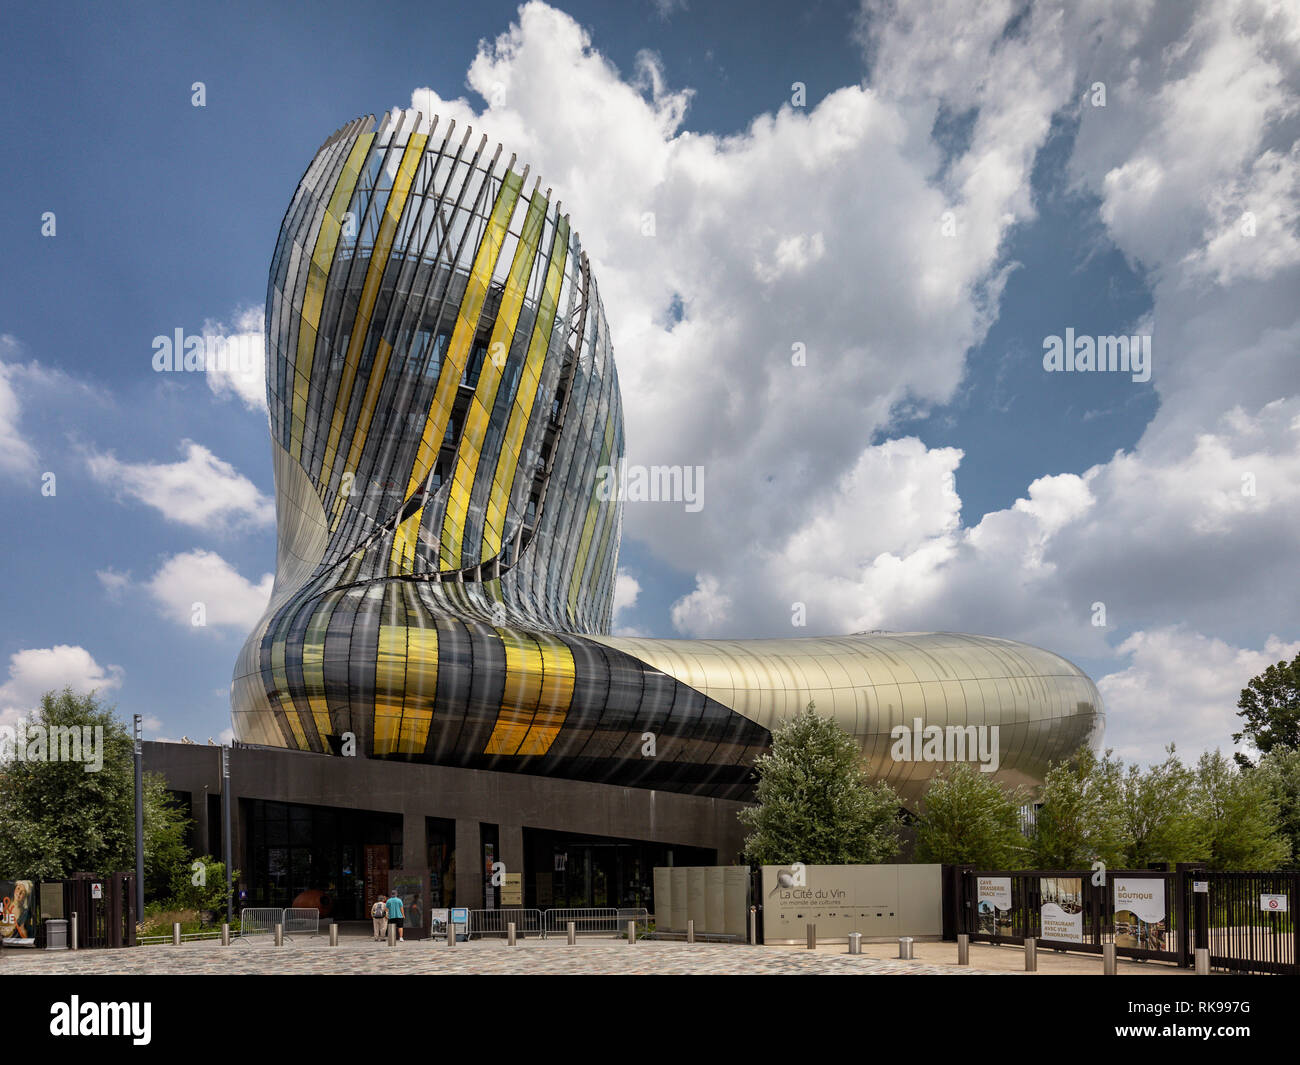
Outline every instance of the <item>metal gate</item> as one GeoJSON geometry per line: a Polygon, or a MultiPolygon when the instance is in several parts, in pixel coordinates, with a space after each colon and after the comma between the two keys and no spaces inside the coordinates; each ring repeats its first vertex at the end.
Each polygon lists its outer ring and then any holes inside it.
{"type": "Polygon", "coordinates": [[[63,881],[64,911],[70,920],[73,912],[77,914],[78,946],[84,948],[113,948],[136,945],[137,916],[135,902],[134,873],[120,872],[104,875],[80,872],[63,881]]]}
{"type": "Polygon", "coordinates": [[[1211,872],[1195,863],[1183,863],[1175,869],[1105,870],[1099,875],[1090,870],[980,871],[970,866],[945,868],[945,934],[966,933],[973,942],[1020,944],[1032,936],[1045,948],[1100,954],[1104,943],[1115,942],[1117,956],[1171,962],[1190,968],[1196,947],[1208,948],[1211,968],[1227,971],[1300,975],[1300,926],[1294,909],[1300,904],[1300,872],[1211,872]],[[1147,921],[1115,905],[1116,881],[1138,882],[1154,902],[1158,894],[1163,920],[1147,921]]]}
{"type": "Polygon", "coordinates": [[[956,931],[968,934],[973,942],[1021,944],[1032,936],[1043,947],[1100,954],[1104,943],[1114,940],[1120,956],[1190,964],[1186,899],[1180,890],[1179,873],[1157,870],[1107,870],[1101,884],[1093,884],[1094,872],[1087,870],[979,871],[965,868],[960,875],[961,900],[956,931]],[[1112,887],[1116,879],[1142,881],[1150,886],[1151,894],[1160,896],[1164,920],[1147,925],[1124,916],[1118,922],[1112,887]],[[1009,886],[1009,906],[1004,908],[981,902],[980,882],[1001,890],[1009,886]]]}
{"type": "Polygon", "coordinates": [[[1300,872],[1209,872],[1197,875],[1208,887],[1208,919],[1205,938],[1212,968],[1226,971],[1281,974],[1300,974],[1300,927],[1295,910],[1300,903],[1300,872]]]}

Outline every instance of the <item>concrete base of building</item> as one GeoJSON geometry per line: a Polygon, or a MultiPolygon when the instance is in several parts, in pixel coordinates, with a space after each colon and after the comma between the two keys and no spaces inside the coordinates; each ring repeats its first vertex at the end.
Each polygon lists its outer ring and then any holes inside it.
{"type": "MultiPolygon", "coordinates": [[[[690,849],[697,865],[702,851],[712,851],[712,861],[726,865],[737,860],[745,832],[736,817],[745,804],[730,800],[521,774],[317,754],[263,747],[235,746],[230,753],[233,864],[243,875],[235,890],[256,888],[258,854],[251,853],[252,813],[259,803],[276,803],[376,813],[399,819],[403,871],[428,870],[430,849],[429,818],[453,827],[454,849],[458,859],[443,897],[454,896],[454,905],[484,908],[484,838],[490,831],[493,854],[509,874],[521,873],[526,890],[550,870],[529,868],[524,832],[553,832],[690,849]]],[[[169,789],[190,802],[195,852],[222,857],[220,747],[147,741],[143,746],[144,770],[163,775],[169,789]]],[[[260,839],[258,849],[279,841],[260,839]]],[[[354,854],[353,863],[359,867],[363,856],[354,854]]],[[[285,898],[271,904],[290,905],[285,898]]]]}

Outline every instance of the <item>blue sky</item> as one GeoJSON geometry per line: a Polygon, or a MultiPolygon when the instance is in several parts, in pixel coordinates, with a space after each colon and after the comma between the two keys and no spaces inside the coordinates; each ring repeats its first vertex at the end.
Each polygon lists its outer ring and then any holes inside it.
{"type": "Polygon", "coordinates": [[[315,148],[350,117],[410,105],[463,117],[538,165],[565,195],[606,298],[628,414],[628,461],[701,464],[709,501],[700,515],[656,503],[627,506],[618,629],[654,635],[788,636],[792,603],[807,604],[807,634],[870,628],[970,630],[1026,640],[1068,655],[1103,684],[1112,743],[1131,757],[1154,757],[1170,739],[1193,751],[1229,742],[1237,690],[1265,664],[1300,651],[1294,605],[1278,584],[1297,560],[1298,412],[1297,57],[1276,19],[1251,5],[1159,4],[1142,13],[1089,4],[1059,19],[1042,6],[909,4],[907,19],[870,0],[864,4],[436,5],[239,5],[13,5],[5,34],[3,283],[0,287],[0,489],[7,611],[0,618],[0,712],[20,713],[43,686],[100,684],[124,711],[147,714],[152,736],[208,738],[229,729],[229,674],[275,560],[269,445],[255,390],[195,374],[155,374],[150,363],[155,335],[256,331],[279,220],[315,148]],[[1150,334],[1153,377],[1044,372],[1043,339],[1068,328],[1092,336],[1150,334]],[[626,221],[653,210],[659,235],[647,242],[626,221]],[[207,625],[190,625],[189,602],[210,599],[207,625]],[[807,343],[806,371],[789,366],[791,342],[807,343]]]}

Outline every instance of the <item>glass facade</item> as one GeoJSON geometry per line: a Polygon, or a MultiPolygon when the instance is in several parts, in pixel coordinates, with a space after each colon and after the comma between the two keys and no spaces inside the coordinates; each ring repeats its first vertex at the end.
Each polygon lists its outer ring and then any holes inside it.
{"type": "Polygon", "coordinates": [[[919,633],[906,645],[879,637],[747,643],[608,639],[621,527],[621,503],[600,470],[618,467],[624,451],[621,399],[607,322],[595,278],[567,214],[529,169],[456,123],[396,111],[350,123],[327,140],[310,164],[285,214],[270,271],[266,312],[268,405],[276,486],[278,554],[272,602],[240,654],[231,691],[235,730],[241,741],[336,754],[351,742],[360,755],[744,798],[751,792],[753,759],[769,747],[771,724],[814,699],[840,719],[873,759],[895,713],[982,724],[1004,721],[1018,731],[1005,759],[1029,774],[1101,732],[1102,708],[1092,683],[1068,662],[1021,644],[919,633]]]}
{"type": "Polygon", "coordinates": [[[654,912],[653,869],[657,866],[714,865],[718,854],[710,849],[562,832],[524,829],[525,862],[524,905],[541,909],[575,907],[639,907],[654,912]]]}
{"type": "Polygon", "coordinates": [[[241,872],[250,893],[239,905],[253,907],[286,907],[294,905],[320,907],[322,915],[341,920],[360,919],[368,914],[368,900],[389,888],[389,871],[402,868],[402,816],[370,811],[244,799],[245,852],[241,872]]]}

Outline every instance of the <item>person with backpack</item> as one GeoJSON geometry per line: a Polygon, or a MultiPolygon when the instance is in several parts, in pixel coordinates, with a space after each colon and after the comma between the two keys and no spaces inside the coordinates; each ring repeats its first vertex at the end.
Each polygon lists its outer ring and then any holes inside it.
{"type": "Polygon", "coordinates": [[[404,941],[404,909],[402,901],[394,888],[391,892],[386,904],[388,921],[396,927],[399,944],[404,941]]]}
{"type": "Polygon", "coordinates": [[[371,910],[374,934],[373,938],[378,942],[386,937],[388,920],[386,916],[388,912],[383,895],[377,895],[371,910]]]}

